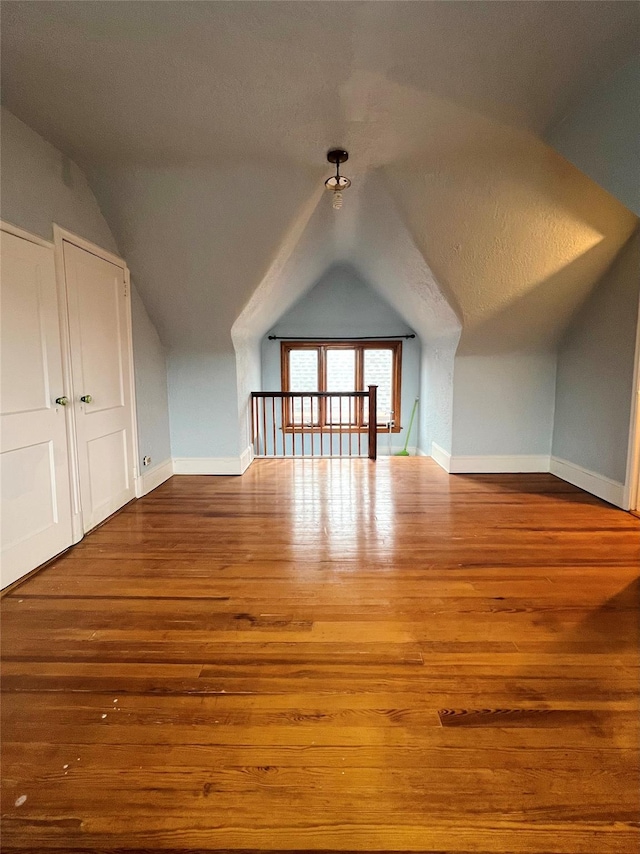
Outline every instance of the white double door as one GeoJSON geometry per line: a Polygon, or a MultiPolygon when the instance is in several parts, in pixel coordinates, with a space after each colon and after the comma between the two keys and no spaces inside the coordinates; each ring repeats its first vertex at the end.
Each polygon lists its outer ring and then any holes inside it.
{"type": "Polygon", "coordinates": [[[129,305],[124,269],[69,242],[63,241],[64,263],[68,310],[70,354],[73,394],[73,411],[76,435],[79,501],[84,531],[90,530],[134,497],[136,466],[134,440],[129,305]]]}
{"type": "Polygon", "coordinates": [[[1,567],[2,586],[5,586],[67,547],[72,540],[71,491],[67,437],[67,420],[63,406],[56,404],[56,399],[64,396],[63,364],[53,247],[39,244],[3,231],[0,235],[0,353],[1,363],[0,408],[0,481],[1,499],[0,534],[2,542],[1,567]]]}
{"type": "Polygon", "coordinates": [[[125,268],[65,239],[59,241],[57,260],[52,245],[15,230],[11,233],[2,230],[0,251],[1,369],[0,403],[1,583],[2,588],[70,546],[134,496],[136,467],[133,406],[129,303],[125,268]]]}

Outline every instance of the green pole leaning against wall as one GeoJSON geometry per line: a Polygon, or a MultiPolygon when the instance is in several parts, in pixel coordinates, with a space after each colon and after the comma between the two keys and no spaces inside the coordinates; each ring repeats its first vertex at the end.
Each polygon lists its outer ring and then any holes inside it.
{"type": "Polygon", "coordinates": [[[409,440],[414,421],[419,401],[419,398],[416,398],[413,407],[408,428],[406,436],[405,444],[403,449],[395,454],[397,456],[410,456],[410,455],[407,449],[409,442],[409,440]]]}

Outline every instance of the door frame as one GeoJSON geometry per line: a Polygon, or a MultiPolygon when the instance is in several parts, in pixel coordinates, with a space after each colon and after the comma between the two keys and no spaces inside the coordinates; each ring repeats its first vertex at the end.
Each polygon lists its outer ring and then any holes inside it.
{"type": "Polygon", "coordinates": [[[640,510],[640,299],[638,309],[634,363],[632,395],[629,436],[628,457],[626,477],[626,493],[628,509],[635,511],[640,510]]]}
{"type": "MultiPolygon", "coordinates": [[[[131,292],[130,273],[125,260],[105,249],[54,223],[53,224],[55,266],[60,298],[59,306],[61,333],[63,344],[63,371],[65,387],[68,387],[70,399],[74,399],[72,375],[70,330],[68,310],[68,292],[65,272],[64,255],[64,242],[69,243],[123,270],[126,293],[126,302],[127,344],[131,366],[130,375],[130,389],[132,409],[133,471],[136,499],[141,495],[137,416],[131,306],[131,292]]],[[[75,414],[70,412],[71,422],[68,434],[72,489],[72,519],[74,544],[84,537],[80,491],[79,468],[75,414]]]]}
{"type": "Polygon", "coordinates": [[[37,245],[50,249],[54,248],[53,242],[41,237],[4,220],[0,220],[0,230],[26,240],[37,245]]]}

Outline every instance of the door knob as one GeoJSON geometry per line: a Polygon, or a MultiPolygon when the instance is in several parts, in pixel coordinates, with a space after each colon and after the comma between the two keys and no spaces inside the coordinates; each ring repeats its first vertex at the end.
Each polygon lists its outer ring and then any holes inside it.
{"type": "Polygon", "coordinates": [[[63,397],[57,397],[55,401],[57,405],[65,406],[67,405],[69,401],[67,397],[65,396],[61,396],[63,397]]]}
{"type": "Polygon", "coordinates": [[[92,396],[90,395],[84,395],[80,397],[80,400],[85,403],[90,404],[92,401],[92,396]]]}

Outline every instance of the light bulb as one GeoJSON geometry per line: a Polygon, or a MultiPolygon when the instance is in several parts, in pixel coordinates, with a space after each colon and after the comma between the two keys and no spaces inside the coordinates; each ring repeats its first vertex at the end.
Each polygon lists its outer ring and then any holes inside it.
{"type": "Polygon", "coordinates": [[[341,210],[343,203],[343,194],[339,191],[335,191],[333,197],[333,208],[336,210],[341,210]]]}

